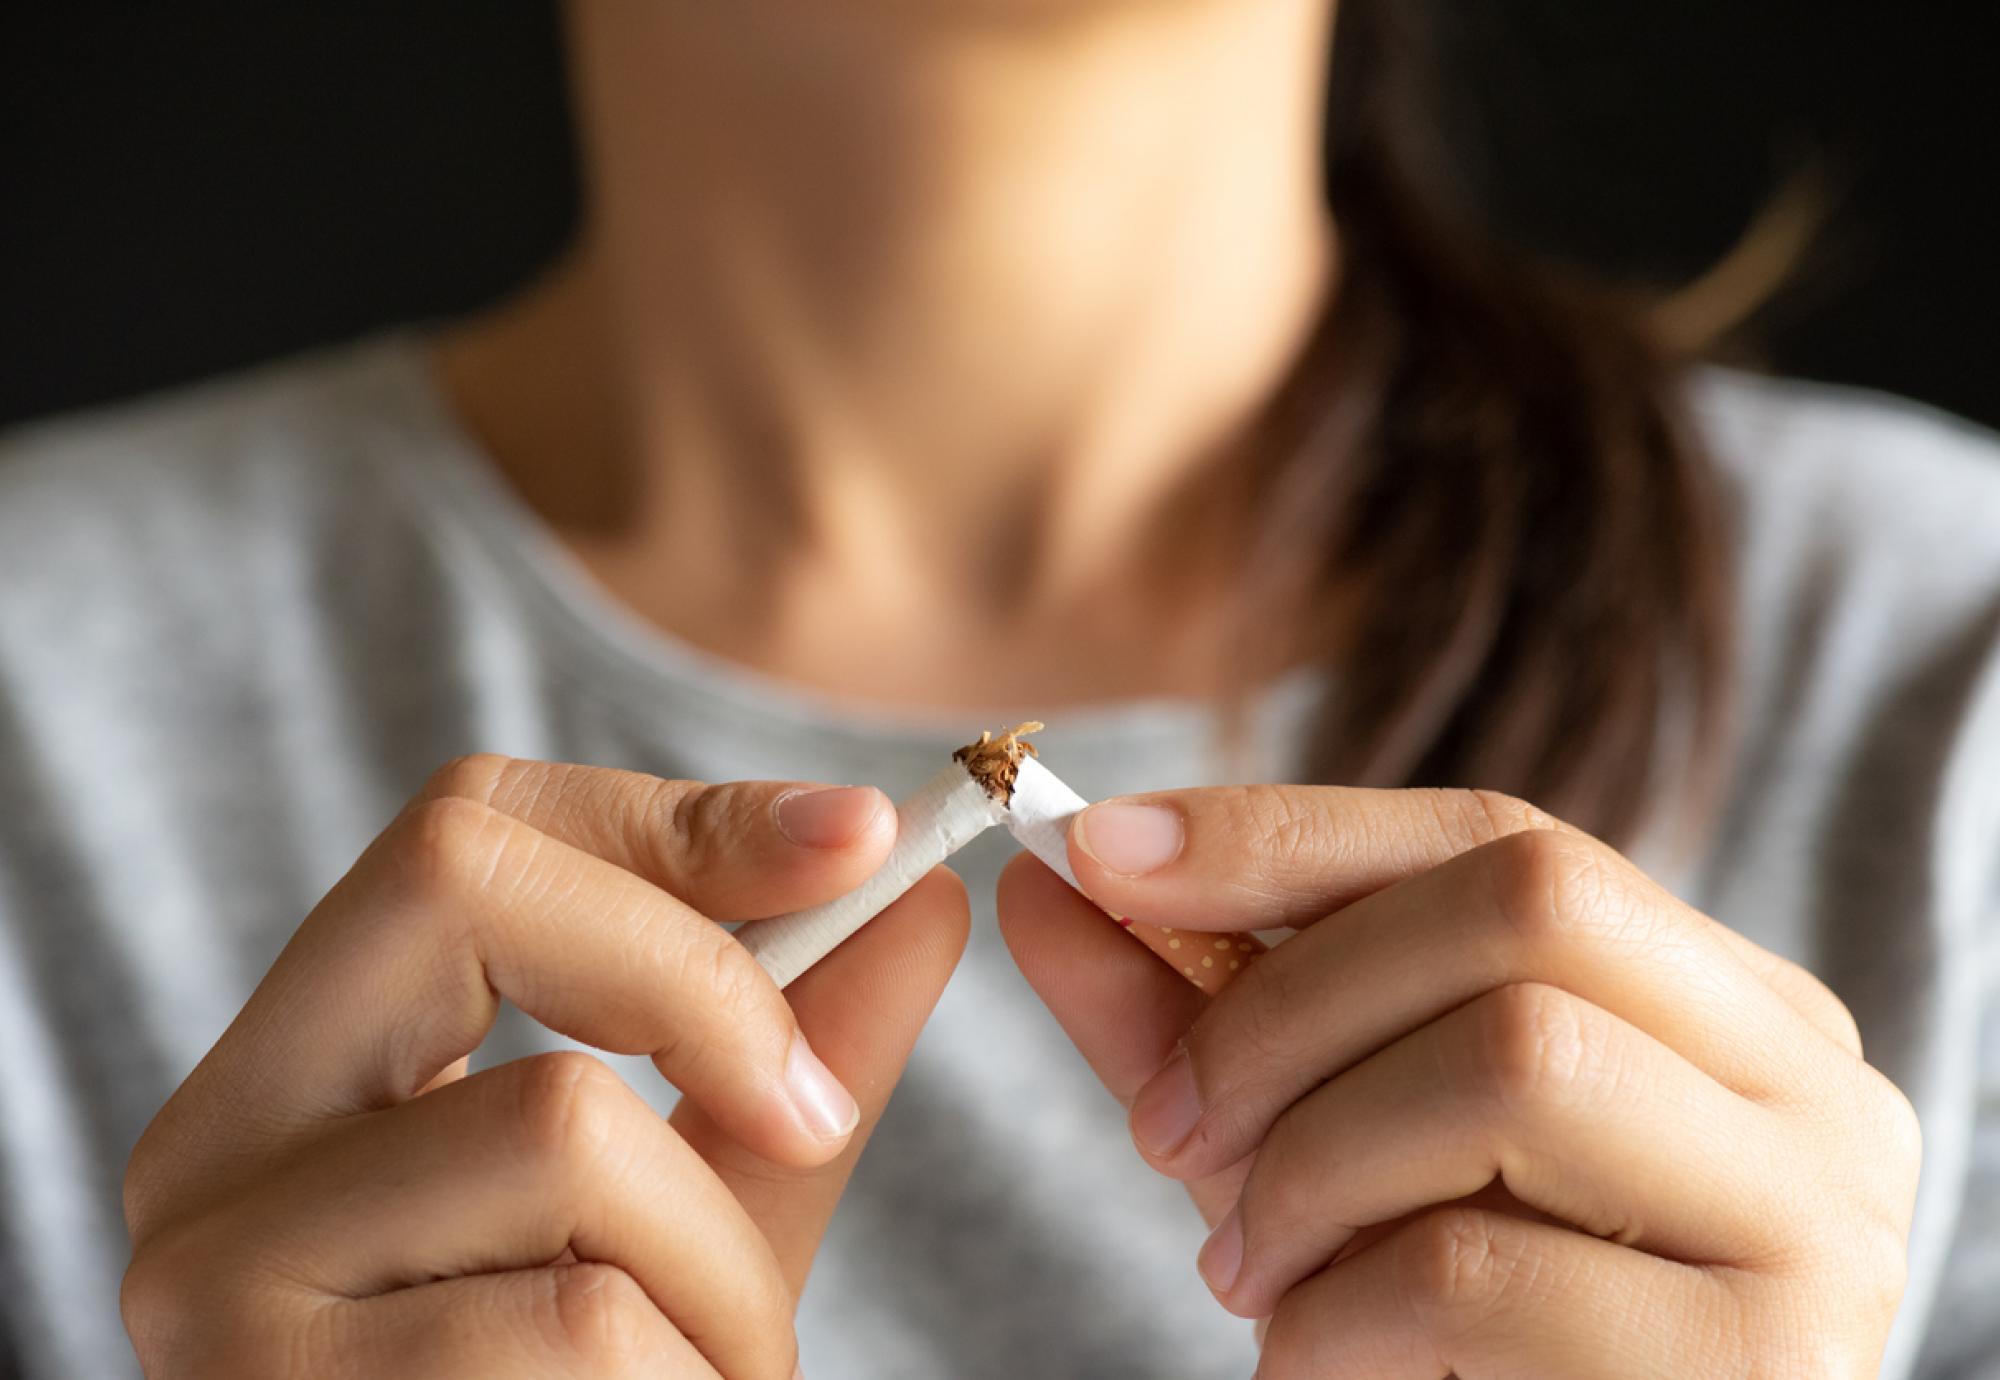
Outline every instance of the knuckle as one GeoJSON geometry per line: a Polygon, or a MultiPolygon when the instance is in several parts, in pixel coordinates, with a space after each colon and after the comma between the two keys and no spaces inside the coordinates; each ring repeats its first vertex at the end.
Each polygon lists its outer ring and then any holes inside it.
{"type": "Polygon", "coordinates": [[[161,1265],[162,1251],[143,1247],[135,1252],[121,1281],[119,1297],[120,1319],[140,1359],[152,1374],[152,1359],[167,1349],[177,1309],[174,1303],[180,1271],[161,1265]]]}
{"type": "Polygon", "coordinates": [[[244,1349],[253,1344],[235,1310],[222,1305],[228,1293],[217,1284],[219,1254],[214,1241],[197,1224],[180,1223],[164,1231],[135,1251],[119,1286],[120,1319],[147,1376],[208,1373],[204,1359],[244,1349]]]}
{"type": "Polygon", "coordinates": [[[418,901],[456,897],[478,888],[493,871],[507,836],[502,817],[489,807],[461,796],[444,796],[423,801],[406,813],[399,826],[392,851],[402,887],[418,901]]]}
{"type": "Polygon", "coordinates": [[[768,1050],[781,1057],[789,1045],[794,1029],[781,996],[750,954],[721,929],[711,929],[688,939],[665,965],[672,974],[666,990],[678,994],[680,1018],[668,1023],[650,1057],[669,1079],[681,1083],[700,1078],[729,1061],[735,1050],[768,1050]]]}
{"type": "Polygon", "coordinates": [[[1819,1327],[1805,1329],[1808,1337],[1835,1324],[1870,1331],[1886,1328],[1900,1310],[1909,1281],[1908,1238],[1903,1227],[1883,1213],[1864,1211],[1843,1215],[1838,1222],[1822,1222],[1815,1249],[1798,1272],[1767,1281],[1777,1299],[1810,1294],[1823,1301],[1819,1327]]]}
{"type": "MultiPolygon", "coordinates": [[[[1844,1001],[1822,978],[1794,959],[1768,950],[1755,952],[1751,967],[1761,980],[1853,1060],[1864,1061],[1863,1041],[1857,1019],[1844,1001]]],[[[1720,921],[1708,920],[1708,925],[1726,932],[1720,921]]]]}
{"type": "Polygon", "coordinates": [[[1762,981],[1852,1060],[1862,1061],[1865,1055],[1860,1027],[1853,1013],[1842,999],[1818,976],[1797,962],[1781,955],[1771,954],[1768,958],[1769,968],[1761,974],[1762,981]]]}
{"type": "Polygon", "coordinates": [[[769,1345],[760,1344],[760,1351],[777,1351],[771,1373],[774,1380],[779,1376],[791,1377],[798,1361],[795,1330],[796,1300],[772,1256],[766,1255],[763,1267],[742,1271],[738,1285],[738,1298],[743,1307],[743,1315],[769,1345]],[[782,1362],[783,1370],[777,1369],[776,1362],[782,1362]]]}
{"type": "Polygon", "coordinates": [[[1542,829],[1510,834],[1482,849],[1490,892],[1501,919],[1528,948],[1536,950],[1572,943],[1609,923],[1619,914],[1610,870],[1596,845],[1575,835],[1542,829]]]}
{"type": "Polygon", "coordinates": [[[1857,1060],[1864,1058],[1864,1043],[1858,1020],[1847,1005],[1818,979],[1807,974],[1811,981],[1808,991],[1816,991],[1818,1004],[1840,1048],[1857,1060]]]}
{"type": "Polygon", "coordinates": [[[1437,818],[1445,837],[1463,853],[1519,833],[1556,831],[1561,827],[1555,817],[1521,799],[1502,792],[1481,788],[1466,790],[1438,790],[1429,792],[1437,818]]]}
{"type": "Polygon", "coordinates": [[[1906,1232],[1897,1225],[1880,1221],[1864,1224],[1855,1254],[1856,1285],[1863,1307],[1871,1310],[1874,1316],[1885,1321],[1896,1316],[1906,1292],[1909,1276],[1908,1241],[1906,1232]]]}
{"type": "Polygon", "coordinates": [[[1867,1071],[1879,1133],[1889,1145],[1894,1162],[1907,1171],[1913,1181],[1923,1155],[1923,1132],[1919,1116],[1911,1100],[1897,1084],[1871,1066],[1862,1065],[1867,1071]]]}
{"type": "Polygon", "coordinates": [[[513,765],[514,759],[498,753],[479,753],[455,757],[436,769],[427,780],[420,794],[421,799],[464,798],[484,804],[490,802],[496,785],[513,765]]]}
{"type": "Polygon", "coordinates": [[[657,1311],[639,1284],[623,1270],[603,1263],[588,1262],[558,1267],[550,1271],[550,1287],[546,1297],[546,1325],[552,1341],[587,1364],[592,1373],[624,1373],[644,1360],[657,1311]]]}
{"type": "Polygon", "coordinates": [[[782,1003],[768,976],[743,946],[723,931],[712,927],[702,931],[683,951],[682,978],[687,987],[704,993],[726,1029],[748,1032],[772,1021],[782,1003]]]}
{"type": "Polygon", "coordinates": [[[1561,989],[1538,983],[1520,983],[1498,988],[1477,1001],[1460,1050],[1466,1093],[1491,1099],[1509,1111],[1520,1112],[1562,1097],[1582,1080],[1594,1057],[1591,1027],[1581,1003],[1561,989]]]}
{"type": "Polygon", "coordinates": [[[687,781],[660,781],[654,788],[656,795],[652,812],[660,825],[653,833],[656,864],[662,876],[676,878],[697,872],[709,866],[716,853],[718,799],[716,789],[703,783],[687,781]]]}
{"type": "Polygon", "coordinates": [[[155,1219],[160,1191],[160,1173],[155,1167],[155,1146],[166,1133],[162,1125],[163,1117],[157,1117],[142,1133],[128,1158],[121,1184],[121,1204],[128,1235],[136,1245],[144,1244],[155,1219]]]}
{"type": "Polygon", "coordinates": [[[1511,1254],[1500,1237],[1497,1219],[1488,1213],[1466,1208],[1447,1208],[1429,1213],[1403,1232],[1393,1261],[1398,1287],[1415,1313],[1450,1335],[1505,1304],[1515,1271],[1511,1254]]]}
{"type": "Polygon", "coordinates": [[[523,1155],[535,1165],[574,1166],[583,1172],[614,1142],[629,1093],[613,1071],[598,1059],[576,1051],[560,1051],[517,1061],[514,1125],[523,1155]]]}

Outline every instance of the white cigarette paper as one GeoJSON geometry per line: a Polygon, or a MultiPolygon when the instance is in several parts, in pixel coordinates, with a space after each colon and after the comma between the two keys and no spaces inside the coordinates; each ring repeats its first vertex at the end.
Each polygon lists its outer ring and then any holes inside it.
{"type": "Polygon", "coordinates": [[[1032,757],[1020,760],[1011,803],[1003,809],[1005,826],[1020,845],[1050,868],[1072,888],[1082,891],[1068,859],[1067,836],[1072,819],[1089,804],[1057,776],[1032,757]]]}
{"type": "Polygon", "coordinates": [[[735,935],[782,989],[903,895],[929,871],[1000,820],[1006,807],[988,793],[961,763],[954,762],[898,807],[899,833],[886,864],[857,889],[837,899],[778,918],[746,924],[735,935]]]}

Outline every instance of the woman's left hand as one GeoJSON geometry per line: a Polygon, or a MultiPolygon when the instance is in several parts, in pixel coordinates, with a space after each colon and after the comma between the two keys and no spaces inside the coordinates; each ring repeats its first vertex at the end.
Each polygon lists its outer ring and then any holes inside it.
{"type": "Polygon", "coordinates": [[[1680,902],[1608,847],[1512,799],[1479,793],[1275,787],[1184,791],[1102,804],[1081,815],[1069,848],[1079,880],[1104,910],[1182,931],[1190,956],[1237,958],[1213,931],[1294,927],[1300,931],[1210,1001],[1028,858],[1011,865],[1000,891],[1002,926],[1023,970],[1129,1114],[1135,1142],[1152,1167],[1186,1183],[1214,1231],[1198,1263],[1225,1308],[1269,1323],[1258,1376],[1405,1380],[1591,1377],[1875,1376],[1900,1296],[1919,1159],[1919,1130],[1909,1101],[1864,1061],[1852,1016],[1819,981],[1680,902]]]}

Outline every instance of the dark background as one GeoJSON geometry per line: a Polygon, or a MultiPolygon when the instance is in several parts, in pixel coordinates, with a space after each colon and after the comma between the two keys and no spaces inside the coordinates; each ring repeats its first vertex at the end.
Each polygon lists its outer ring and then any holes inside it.
{"type": "MultiPolygon", "coordinates": [[[[0,42],[0,422],[179,382],[399,320],[443,315],[481,302],[515,282],[562,240],[574,192],[551,7],[522,0],[176,0],[162,5],[76,0],[8,6],[0,42]]],[[[1624,277],[1660,283],[1689,275],[1727,247],[1784,175],[1817,158],[1837,191],[1832,234],[1758,331],[1770,363],[1793,373],[1894,389],[2000,424],[1988,325],[2000,300],[1992,259],[2000,217],[1982,194],[1993,173],[1992,63],[1965,6],[1714,0],[1619,4],[1558,0],[1443,0],[1455,140],[1492,216],[1513,237],[1624,277]]]]}

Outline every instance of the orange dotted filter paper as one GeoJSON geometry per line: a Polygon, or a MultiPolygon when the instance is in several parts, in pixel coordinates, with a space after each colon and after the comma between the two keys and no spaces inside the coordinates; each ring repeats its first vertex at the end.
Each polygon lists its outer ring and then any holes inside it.
{"type": "Polygon", "coordinates": [[[1117,923],[1195,986],[1211,996],[1218,993],[1267,951],[1269,947],[1252,934],[1196,931],[1155,926],[1113,916],[1117,923]]]}

